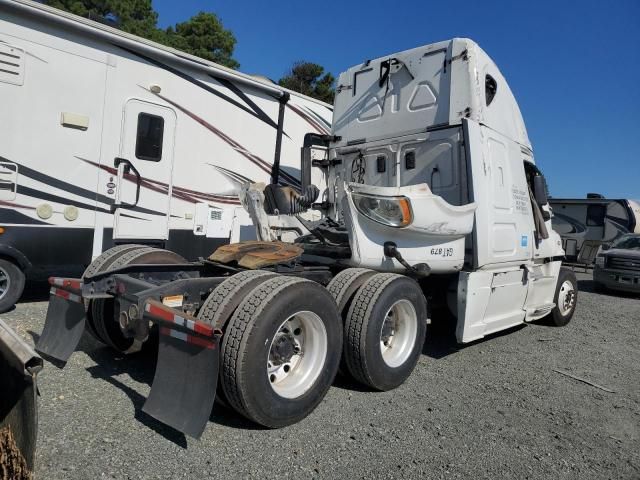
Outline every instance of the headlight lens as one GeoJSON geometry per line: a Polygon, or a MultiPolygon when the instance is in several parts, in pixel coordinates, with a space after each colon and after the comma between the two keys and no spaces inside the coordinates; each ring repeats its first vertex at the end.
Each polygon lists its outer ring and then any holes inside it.
{"type": "Polygon", "coordinates": [[[402,196],[396,197],[383,197],[357,193],[352,193],[352,197],[357,210],[363,215],[378,223],[388,226],[397,227],[404,227],[412,223],[413,217],[410,201],[407,197],[402,196]]]}
{"type": "Polygon", "coordinates": [[[597,256],[595,259],[595,264],[599,267],[604,267],[605,265],[605,257],[603,256],[597,256]]]}

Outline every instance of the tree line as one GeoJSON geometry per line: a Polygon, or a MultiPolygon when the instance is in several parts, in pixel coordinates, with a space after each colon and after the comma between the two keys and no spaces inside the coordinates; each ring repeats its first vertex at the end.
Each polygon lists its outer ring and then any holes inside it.
{"type": "MultiPolygon", "coordinates": [[[[42,0],[44,4],[90,19],[111,25],[125,32],[145,38],[237,70],[241,66],[233,56],[237,41],[232,31],[224,27],[220,19],[214,12],[200,12],[187,20],[164,29],[158,26],[158,13],[154,10],[151,0],[42,0]]],[[[298,61],[293,64],[291,68],[277,83],[281,86],[329,103],[333,102],[335,92],[333,86],[335,79],[331,73],[325,72],[323,66],[307,61],[298,61]]]]}

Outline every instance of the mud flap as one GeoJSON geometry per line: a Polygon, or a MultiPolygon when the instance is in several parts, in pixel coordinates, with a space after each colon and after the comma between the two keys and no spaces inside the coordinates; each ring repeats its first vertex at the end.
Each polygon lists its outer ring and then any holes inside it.
{"type": "Polygon", "coordinates": [[[84,330],[86,318],[86,310],[81,295],[58,288],[52,287],[44,329],[36,345],[36,351],[46,356],[66,363],[78,344],[84,330]]]}
{"type": "Polygon", "coordinates": [[[216,393],[219,365],[219,341],[221,332],[215,331],[212,327],[182,313],[167,307],[150,299],[145,306],[145,312],[149,319],[160,324],[160,332],[158,356],[155,374],[149,397],[143,407],[144,412],[175,429],[196,439],[200,437],[211,414],[216,393]]]}

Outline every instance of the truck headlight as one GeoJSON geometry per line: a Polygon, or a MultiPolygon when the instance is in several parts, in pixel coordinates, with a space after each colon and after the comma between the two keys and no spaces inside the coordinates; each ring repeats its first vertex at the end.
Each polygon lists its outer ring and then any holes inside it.
{"type": "Polygon", "coordinates": [[[603,267],[605,266],[605,257],[603,256],[596,256],[595,261],[595,265],[602,268],[603,267]]]}
{"type": "Polygon", "coordinates": [[[413,217],[410,200],[405,196],[391,197],[376,196],[352,192],[352,199],[358,211],[363,215],[376,222],[387,226],[398,227],[405,227],[412,223],[413,217]]]}

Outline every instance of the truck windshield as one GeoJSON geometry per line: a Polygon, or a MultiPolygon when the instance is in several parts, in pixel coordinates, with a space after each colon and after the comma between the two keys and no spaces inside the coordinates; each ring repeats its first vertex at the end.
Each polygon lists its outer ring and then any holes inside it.
{"type": "Polygon", "coordinates": [[[640,250],[640,236],[634,236],[624,236],[619,239],[612,244],[612,248],[636,250],[640,250]]]}

